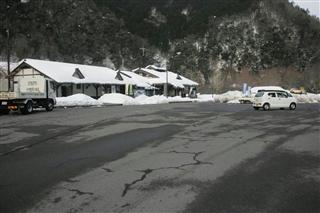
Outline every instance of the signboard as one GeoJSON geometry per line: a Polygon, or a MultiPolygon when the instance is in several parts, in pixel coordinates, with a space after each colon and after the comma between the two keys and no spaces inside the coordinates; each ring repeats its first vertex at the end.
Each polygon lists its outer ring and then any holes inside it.
{"type": "Polygon", "coordinates": [[[28,76],[20,77],[20,92],[23,93],[44,93],[45,91],[45,87],[44,78],[41,76],[35,75],[37,76],[28,76]]]}
{"type": "Polygon", "coordinates": [[[43,76],[38,75],[34,75],[32,76],[18,76],[15,78],[15,82],[16,82],[14,86],[15,88],[15,90],[17,93],[18,91],[21,96],[31,96],[40,97],[45,95],[45,80],[43,77],[43,76]]]}

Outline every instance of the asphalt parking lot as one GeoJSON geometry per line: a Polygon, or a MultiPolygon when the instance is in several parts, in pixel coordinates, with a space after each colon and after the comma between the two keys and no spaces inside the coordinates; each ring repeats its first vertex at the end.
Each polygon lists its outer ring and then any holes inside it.
{"type": "Polygon", "coordinates": [[[109,107],[57,109],[49,113],[41,111],[25,116],[16,113],[0,116],[0,212],[16,212],[20,211],[41,212],[226,212],[320,212],[320,104],[300,104],[295,111],[286,110],[254,111],[250,105],[201,103],[182,103],[144,106],[113,106],[109,107]]]}

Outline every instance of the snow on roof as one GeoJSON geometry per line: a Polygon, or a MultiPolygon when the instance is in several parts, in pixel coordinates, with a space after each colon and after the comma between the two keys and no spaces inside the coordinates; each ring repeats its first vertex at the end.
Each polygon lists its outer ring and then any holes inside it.
{"type": "MultiPolygon", "coordinates": [[[[176,73],[172,72],[168,70],[168,75],[172,77],[168,77],[171,79],[176,79],[178,80],[178,75],[180,79],[179,80],[182,80],[183,85],[192,86],[197,86],[198,84],[198,83],[187,78],[183,76],[176,73]]],[[[154,65],[149,65],[145,68],[148,69],[153,69],[157,71],[163,72],[166,71],[166,68],[162,68],[154,65]]]]}
{"type": "Polygon", "coordinates": [[[138,87],[142,87],[146,89],[152,89],[156,88],[154,87],[148,83],[148,78],[146,78],[135,73],[130,71],[121,71],[122,77],[123,77],[125,81],[130,82],[130,84],[137,85],[138,87]]]}
{"type": "Polygon", "coordinates": [[[144,68],[148,69],[152,69],[157,71],[161,71],[165,72],[166,70],[167,69],[163,67],[159,67],[155,65],[149,65],[144,68]]]}
{"type": "MultiPolygon", "coordinates": [[[[152,85],[159,84],[165,84],[166,82],[166,73],[168,73],[168,83],[177,88],[184,88],[184,86],[196,86],[199,84],[181,75],[179,75],[170,71],[164,72],[157,71],[152,69],[144,68],[140,68],[142,69],[136,69],[132,71],[138,73],[136,72],[142,71],[146,73],[148,73],[157,77],[151,78],[153,77],[147,78],[146,78],[148,83],[152,85]]],[[[152,66],[150,65],[146,67],[152,68],[152,66]]]]}
{"type": "Polygon", "coordinates": [[[77,84],[82,83],[107,84],[117,84],[119,85],[124,84],[127,82],[116,79],[117,72],[111,69],[105,67],[101,67],[88,65],[75,64],[59,62],[41,60],[31,59],[25,59],[20,62],[18,66],[19,68],[22,64],[26,64],[30,66],[59,83],[73,83],[77,84]],[[80,79],[74,73],[78,70],[80,71],[84,78],[80,79]]]}
{"type": "Polygon", "coordinates": [[[285,91],[284,90],[282,87],[276,86],[259,86],[257,87],[252,87],[250,91],[252,93],[256,93],[260,90],[281,90],[285,91]]]}

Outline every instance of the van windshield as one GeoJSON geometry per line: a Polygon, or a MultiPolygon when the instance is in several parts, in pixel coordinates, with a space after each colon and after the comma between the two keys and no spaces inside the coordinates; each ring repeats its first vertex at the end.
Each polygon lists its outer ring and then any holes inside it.
{"type": "Polygon", "coordinates": [[[264,94],[264,92],[259,92],[254,96],[257,97],[262,97],[264,94]]]}

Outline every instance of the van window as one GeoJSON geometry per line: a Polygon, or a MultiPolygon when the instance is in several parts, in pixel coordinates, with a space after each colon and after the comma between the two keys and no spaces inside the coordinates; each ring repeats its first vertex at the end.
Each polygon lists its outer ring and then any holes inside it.
{"type": "Polygon", "coordinates": [[[262,97],[264,94],[264,92],[259,92],[254,96],[257,97],[262,97]]]}
{"type": "Polygon", "coordinates": [[[287,97],[286,93],[277,93],[277,96],[280,98],[287,98],[288,96],[287,97]]]}
{"type": "Polygon", "coordinates": [[[276,97],[275,93],[268,93],[268,96],[271,97],[276,97]]]}

